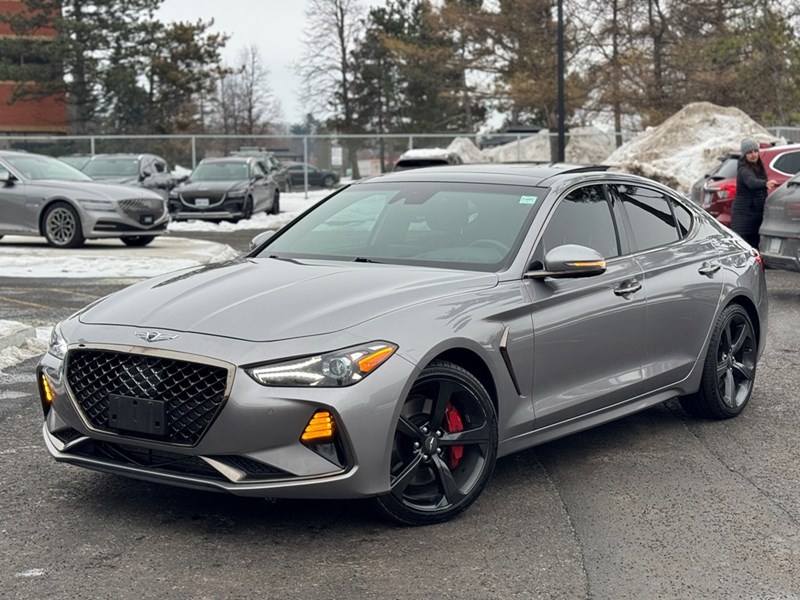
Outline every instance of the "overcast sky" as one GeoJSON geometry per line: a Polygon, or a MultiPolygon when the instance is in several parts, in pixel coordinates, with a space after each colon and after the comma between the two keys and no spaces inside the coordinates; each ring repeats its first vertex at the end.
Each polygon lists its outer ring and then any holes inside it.
{"type": "MultiPolygon", "coordinates": [[[[300,60],[304,50],[302,42],[305,23],[306,0],[165,0],[158,15],[163,22],[178,21],[214,20],[213,30],[228,33],[230,37],[222,56],[227,64],[235,64],[241,50],[252,44],[256,44],[260,50],[265,66],[270,70],[270,85],[276,96],[280,100],[284,119],[292,123],[302,121],[303,109],[297,99],[300,84],[291,67],[292,63],[300,60]]],[[[383,0],[361,0],[361,4],[365,7],[385,4],[383,0]]]]}

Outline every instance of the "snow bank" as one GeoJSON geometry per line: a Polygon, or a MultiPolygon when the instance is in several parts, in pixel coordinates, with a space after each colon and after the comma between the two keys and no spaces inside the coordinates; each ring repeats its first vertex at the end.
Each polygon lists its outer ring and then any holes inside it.
{"type": "Polygon", "coordinates": [[[720,156],[726,153],[739,150],[741,139],[749,136],[759,142],[782,142],[786,141],[775,137],[741,110],[733,107],[721,107],[705,101],[688,105],[656,127],[649,128],[613,152],[604,162],[615,169],[652,178],[685,193],[691,189],[692,184],[715,166],[720,156]]]}

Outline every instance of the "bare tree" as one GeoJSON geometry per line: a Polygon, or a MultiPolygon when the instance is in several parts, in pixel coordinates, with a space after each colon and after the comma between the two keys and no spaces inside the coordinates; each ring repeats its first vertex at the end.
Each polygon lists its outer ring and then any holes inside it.
{"type": "Polygon", "coordinates": [[[281,115],[280,104],[277,100],[269,84],[269,71],[264,65],[258,46],[250,45],[240,51],[237,64],[233,67],[224,70],[218,82],[215,102],[217,126],[224,134],[233,134],[254,135],[268,133],[281,115]]]}
{"type": "MultiPolygon", "coordinates": [[[[306,12],[307,24],[304,33],[305,50],[302,61],[295,66],[303,82],[303,103],[308,112],[321,111],[331,127],[344,134],[356,132],[357,127],[352,98],[352,88],[354,76],[352,53],[357,47],[363,28],[364,7],[356,0],[309,0],[306,12]]],[[[355,179],[359,176],[355,144],[345,142],[348,152],[348,159],[355,179]]]]}

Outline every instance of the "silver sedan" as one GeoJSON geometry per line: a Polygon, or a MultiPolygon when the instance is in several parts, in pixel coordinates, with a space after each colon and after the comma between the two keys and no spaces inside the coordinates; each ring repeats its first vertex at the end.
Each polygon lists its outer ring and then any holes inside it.
{"type": "Polygon", "coordinates": [[[119,238],[128,246],[145,246],[157,236],[165,233],[169,221],[166,200],[158,193],[138,187],[100,183],[62,161],[47,156],[24,152],[0,151],[0,238],[4,235],[44,236],[50,245],[65,248],[79,247],[89,238],[119,238]]]}
{"type": "Polygon", "coordinates": [[[293,498],[374,498],[389,517],[408,524],[429,524],[454,517],[478,499],[499,457],[637,412],[677,396],[686,410],[702,418],[723,419],[738,416],[750,400],[766,335],[767,295],[760,254],[676,192],[644,178],[568,166],[469,165],[407,171],[354,183],[325,199],[237,261],[174,272],[133,286],[95,303],[57,326],[37,373],[45,420],[43,430],[46,446],[56,460],[140,479],[249,496],[293,498]]]}

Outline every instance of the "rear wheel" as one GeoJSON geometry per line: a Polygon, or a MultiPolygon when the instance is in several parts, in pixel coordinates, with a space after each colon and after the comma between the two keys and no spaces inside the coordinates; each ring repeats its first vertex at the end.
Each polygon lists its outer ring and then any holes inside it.
{"type": "Polygon", "coordinates": [[[451,519],[469,507],[481,493],[493,471],[497,453],[497,426],[495,410],[488,393],[476,377],[461,367],[445,361],[434,361],[424,369],[410,391],[402,407],[393,441],[390,469],[390,492],[376,500],[385,514],[402,523],[416,525],[430,524],[451,519]]]}
{"type": "Polygon", "coordinates": [[[43,232],[48,244],[55,247],[70,248],[80,247],[85,241],[77,211],[71,206],[64,202],[56,202],[46,209],[43,224],[43,232]]]}
{"type": "Polygon", "coordinates": [[[253,212],[253,201],[252,197],[247,197],[244,204],[243,213],[240,219],[246,220],[251,219],[253,212]]]}
{"type": "Polygon", "coordinates": [[[741,305],[733,304],[724,309],[717,319],[706,358],[699,392],[680,398],[680,403],[686,411],[695,416],[713,419],[724,419],[734,417],[741,413],[750,399],[756,375],[757,341],[753,326],[748,314],[741,305]]]}
{"type": "Polygon", "coordinates": [[[155,238],[155,236],[127,236],[120,238],[123,243],[128,246],[135,247],[142,247],[147,245],[151,243],[155,238]]]}
{"type": "Polygon", "coordinates": [[[267,214],[277,215],[280,211],[280,192],[276,189],[275,194],[274,192],[273,202],[271,207],[267,214]]]}
{"type": "Polygon", "coordinates": [[[335,179],[333,176],[329,175],[324,177],[323,182],[323,186],[329,188],[333,187],[335,184],[335,179]]]}

